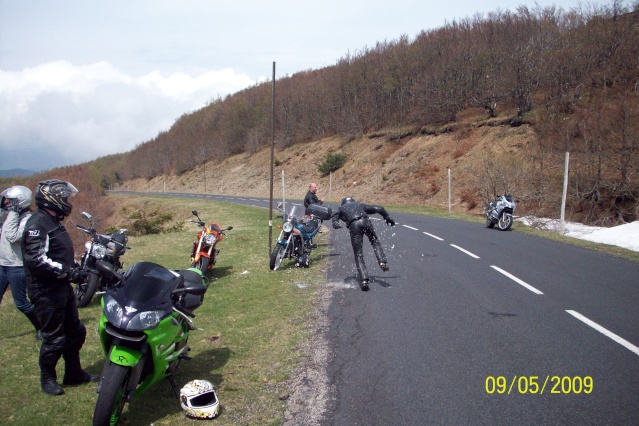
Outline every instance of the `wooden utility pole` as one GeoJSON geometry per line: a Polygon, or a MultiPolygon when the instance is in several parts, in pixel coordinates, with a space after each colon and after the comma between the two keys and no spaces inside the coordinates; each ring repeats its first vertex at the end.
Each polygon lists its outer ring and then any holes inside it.
{"type": "Polygon", "coordinates": [[[270,188],[269,211],[269,236],[268,255],[270,255],[272,248],[272,243],[273,223],[272,219],[273,215],[273,196],[274,174],[274,155],[275,133],[275,75],[276,65],[275,60],[273,63],[272,80],[272,135],[271,133],[272,139],[270,157],[270,188]]]}

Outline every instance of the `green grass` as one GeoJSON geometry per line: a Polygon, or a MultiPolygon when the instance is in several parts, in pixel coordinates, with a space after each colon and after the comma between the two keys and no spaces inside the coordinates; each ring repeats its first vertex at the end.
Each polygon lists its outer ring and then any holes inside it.
{"type": "MultiPolygon", "coordinates": [[[[233,225],[234,229],[227,232],[228,238],[218,243],[221,253],[213,272],[213,279],[202,306],[196,310],[196,325],[204,330],[191,332],[190,339],[192,361],[183,363],[175,376],[179,387],[194,379],[207,379],[216,385],[222,409],[219,417],[214,421],[216,425],[277,425],[282,423],[286,402],[278,399],[280,395],[289,391],[286,381],[300,360],[299,344],[311,334],[315,313],[316,294],[319,285],[325,278],[323,263],[327,254],[326,233],[318,235],[318,248],[313,252],[310,269],[295,269],[290,261],[284,260],[281,271],[269,271],[268,234],[268,211],[264,209],[212,201],[190,200],[156,197],[110,196],[116,204],[144,203],[146,209],[158,206],[174,213],[174,219],[187,221],[192,218],[191,210],[196,208],[204,221],[218,220],[222,226],[233,225]]],[[[0,307],[0,352],[4,364],[0,371],[0,408],[4,424],[27,425],[57,424],[74,425],[90,424],[97,397],[94,384],[65,389],[66,394],[59,397],[47,396],[39,390],[38,349],[30,323],[13,305],[11,295],[7,292],[0,307]]],[[[185,232],[130,238],[128,245],[132,248],[124,255],[125,267],[139,261],[152,261],[173,269],[189,268],[189,255],[197,228],[194,224],[185,224],[185,232]]],[[[155,385],[125,407],[121,425],[202,425],[202,421],[189,420],[184,415],[166,380],[155,385]]],[[[80,309],[80,318],[87,328],[87,339],[81,352],[83,367],[94,374],[99,373],[105,359],[98,342],[97,325],[100,314],[100,297],[96,297],[87,308],[80,309]]],[[[58,377],[63,377],[63,360],[58,363],[58,377]]],[[[279,235],[274,227],[273,240],[279,235]]]]}
{"type": "MultiPolygon", "coordinates": [[[[144,260],[159,263],[173,269],[186,268],[197,227],[186,222],[192,218],[191,209],[197,209],[204,221],[216,220],[224,227],[232,224],[235,228],[228,232],[228,238],[218,243],[221,251],[204,303],[197,311],[196,325],[204,330],[192,332],[190,339],[192,361],[183,363],[175,378],[180,386],[193,379],[207,379],[217,386],[222,409],[214,425],[277,425],[282,423],[286,403],[277,397],[289,391],[286,381],[300,359],[299,344],[310,336],[314,322],[317,289],[325,277],[326,241],[327,233],[319,234],[319,248],[314,250],[310,269],[295,269],[290,261],[284,260],[282,270],[274,272],[268,269],[268,210],[220,202],[161,197],[111,196],[114,204],[138,205],[147,208],[159,207],[174,214],[174,220],[185,220],[185,232],[130,238],[128,245],[132,248],[124,255],[125,266],[144,260]]],[[[65,389],[65,396],[53,397],[41,393],[39,384],[38,349],[30,323],[13,305],[11,295],[7,292],[0,307],[0,353],[3,363],[0,373],[2,425],[90,425],[97,397],[94,384],[65,389]]],[[[186,420],[167,382],[160,382],[125,407],[121,425],[203,425],[202,421],[186,420]]],[[[80,318],[87,328],[87,338],[81,353],[83,365],[91,373],[99,374],[105,357],[98,345],[97,325],[100,314],[99,297],[86,308],[80,309],[80,318]]],[[[513,230],[601,251],[639,261],[639,253],[615,247],[587,242],[520,225],[513,230]]],[[[484,223],[480,217],[424,208],[387,206],[388,211],[447,217],[484,223]]],[[[62,376],[63,361],[59,362],[57,375],[62,376]]],[[[279,235],[274,227],[273,240],[279,235]]]]}

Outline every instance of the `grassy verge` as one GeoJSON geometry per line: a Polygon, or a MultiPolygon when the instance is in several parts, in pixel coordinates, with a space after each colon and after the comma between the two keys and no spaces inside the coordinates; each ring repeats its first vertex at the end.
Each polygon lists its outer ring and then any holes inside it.
{"type": "MultiPolygon", "coordinates": [[[[221,251],[204,303],[196,312],[196,325],[204,330],[192,332],[190,339],[192,361],[183,363],[175,378],[180,387],[192,379],[207,379],[217,386],[222,409],[215,425],[276,425],[282,423],[286,402],[278,398],[288,391],[286,382],[299,359],[299,344],[309,335],[314,318],[317,288],[324,278],[322,262],[327,253],[326,232],[317,239],[319,248],[313,252],[310,269],[297,269],[286,259],[281,271],[270,271],[268,265],[268,210],[212,201],[175,199],[164,197],[110,196],[116,205],[159,207],[174,214],[174,220],[190,220],[192,209],[197,209],[203,221],[219,221],[223,226],[234,225],[234,230],[227,232],[228,238],[218,244],[221,251]]],[[[52,424],[79,425],[90,424],[97,397],[94,384],[65,389],[66,395],[54,398],[41,393],[39,384],[38,349],[30,323],[14,306],[11,297],[7,292],[0,307],[0,354],[5,363],[0,370],[0,409],[3,414],[3,424],[30,425],[52,424]]],[[[188,268],[190,251],[197,227],[186,223],[184,232],[131,238],[128,245],[132,248],[124,255],[125,266],[144,260],[158,263],[172,269],[188,268]]],[[[133,400],[125,409],[121,425],[202,425],[201,421],[187,420],[167,381],[161,382],[133,400]]],[[[96,297],[87,308],[80,309],[80,318],[87,328],[87,338],[81,353],[84,368],[93,373],[99,373],[105,358],[98,344],[97,325],[100,314],[100,297],[96,297]]],[[[63,360],[58,365],[58,377],[63,377],[63,360]]],[[[279,235],[273,229],[273,240],[279,235]]]]}

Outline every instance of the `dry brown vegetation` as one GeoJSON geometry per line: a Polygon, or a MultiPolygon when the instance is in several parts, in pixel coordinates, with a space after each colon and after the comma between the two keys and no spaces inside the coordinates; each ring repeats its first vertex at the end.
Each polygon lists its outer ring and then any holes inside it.
{"type": "Polygon", "coordinates": [[[291,197],[302,197],[309,180],[319,181],[326,197],[330,179],[316,171],[327,152],[349,155],[345,166],[332,175],[332,199],[348,194],[374,202],[443,206],[447,204],[448,173],[451,169],[454,208],[477,210],[487,198],[506,190],[520,199],[521,212],[556,217],[560,209],[565,151],[571,153],[567,217],[590,224],[611,225],[639,219],[639,42],[639,13],[623,7],[621,1],[613,0],[608,7],[585,6],[568,12],[552,7],[518,8],[516,13],[507,11],[464,19],[418,35],[412,42],[406,37],[365,48],[338,60],[334,66],[297,73],[275,81],[275,135],[271,131],[272,82],[263,83],[213,102],[201,109],[184,115],[167,131],[127,153],[103,157],[84,166],[84,177],[104,187],[123,185],[131,189],[178,190],[239,195],[268,196],[269,146],[274,139],[277,145],[277,173],[286,172],[291,197]]]}

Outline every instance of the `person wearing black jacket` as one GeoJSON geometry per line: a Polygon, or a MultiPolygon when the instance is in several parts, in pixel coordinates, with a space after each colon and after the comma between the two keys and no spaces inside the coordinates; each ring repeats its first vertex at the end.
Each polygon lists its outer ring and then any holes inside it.
{"type": "Polygon", "coordinates": [[[380,267],[383,271],[388,271],[387,260],[381,244],[368,215],[371,214],[380,214],[388,225],[394,226],[395,222],[382,206],[360,203],[351,197],[346,197],[342,199],[341,205],[332,215],[332,225],[335,230],[341,228],[340,219],[345,222],[350,232],[350,237],[360,281],[360,286],[363,291],[369,290],[369,277],[363,254],[363,236],[367,236],[373,248],[380,267]]]}
{"type": "Polygon", "coordinates": [[[310,183],[309,185],[309,189],[304,199],[304,205],[307,209],[309,205],[314,204],[322,204],[323,200],[319,199],[316,193],[318,188],[316,183],[310,183]]]}
{"type": "Polygon", "coordinates": [[[80,321],[71,282],[77,282],[82,272],[75,265],[73,244],[70,236],[61,222],[72,212],[72,206],[68,200],[79,192],[71,183],[54,179],[40,182],[36,190],[35,201],[38,208],[26,223],[22,241],[22,251],[29,297],[35,306],[41,326],[42,342],[39,359],[42,392],[52,395],[63,395],[64,391],[57,381],[56,365],[61,356],[65,362],[65,372],[62,384],[68,386],[97,381],[98,377],[82,370],[80,362],[80,350],[84,343],[86,335],[86,328],[80,321]]]}

